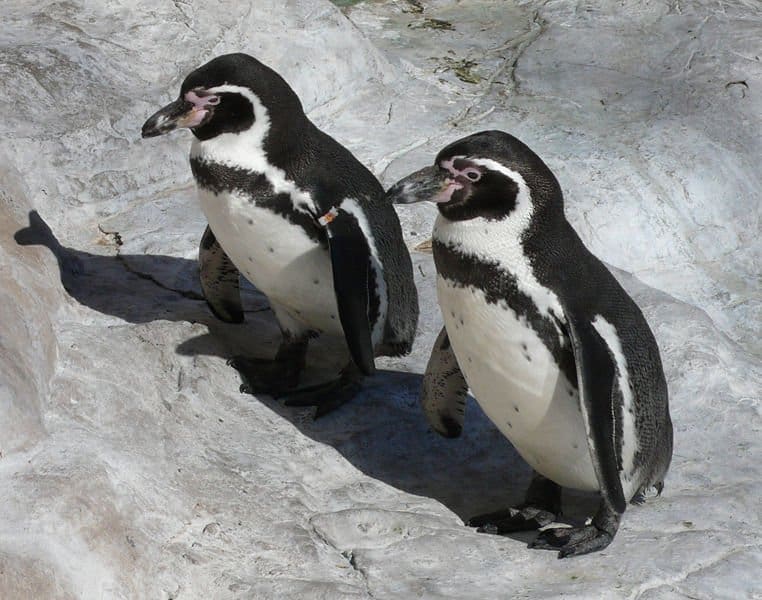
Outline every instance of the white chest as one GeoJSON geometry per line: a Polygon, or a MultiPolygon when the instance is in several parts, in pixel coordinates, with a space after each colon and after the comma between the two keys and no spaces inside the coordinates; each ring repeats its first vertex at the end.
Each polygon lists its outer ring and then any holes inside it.
{"type": "Polygon", "coordinates": [[[455,355],[474,396],[486,414],[534,469],[562,486],[591,491],[599,489],[588,448],[584,425],[579,407],[578,392],[558,369],[552,356],[540,339],[506,303],[490,304],[482,291],[472,287],[460,287],[438,275],[437,282],[438,298],[455,355]]]}
{"type": "Polygon", "coordinates": [[[199,195],[202,209],[219,243],[243,275],[268,297],[282,325],[291,330],[312,329],[343,336],[336,303],[329,252],[296,225],[268,209],[251,202],[248,196],[235,192],[215,194],[200,188],[199,195]]]}

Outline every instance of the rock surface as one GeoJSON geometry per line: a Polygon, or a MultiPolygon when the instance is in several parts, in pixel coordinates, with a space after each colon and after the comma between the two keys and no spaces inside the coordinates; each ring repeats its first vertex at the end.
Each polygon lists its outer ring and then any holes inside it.
{"type": "MultiPolygon", "coordinates": [[[[759,43],[762,9],[748,0],[704,1],[377,1],[339,9],[324,0],[224,2],[5,0],[0,35],[0,212],[0,598],[641,598],[761,598],[762,498],[760,228],[762,77],[759,43]],[[429,430],[416,403],[421,373],[440,323],[430,254],[413,253],[423,308],[419,338],[411,357],[378,362],[385,369],[351,405],[314,423],[308,413],[238,393],[239,380],[224,360],[240,349],[267,356],[279,338],[265,299],[249,288],[246,326],[224,326],[209,314],[198,293],[196,249],[204,225],[187,164],[188,134],[139,140],[143,119],[176,94],[184,74],[216,54],[241,50],[254,54],[283,74],[300,95],[312,118],[372,168],[385,184],[430,162],[443,144],[479,129],[500,128],[516,134],[546,159],[565,189],[568,216],[590,248],[608,263],[645,311],[663,353],[676,436],[674,459],[663,497],[629,509],[614,543],[602,553],[559,562],[553,553],[526,550],[527,536],[489,537],[462,526],[467,516],[519,500],[529,469],[470,400],[464,436],[445,441],[429,430]]],[[[428,238],[435,209],[419,205],[399,210],[411,248],[428,238]]],[[[332,367],[320,343],[312,354],[316,378],[332,367]]],[[[569,517],[584,517],[591,498],[572,496],[569,517]]]]}

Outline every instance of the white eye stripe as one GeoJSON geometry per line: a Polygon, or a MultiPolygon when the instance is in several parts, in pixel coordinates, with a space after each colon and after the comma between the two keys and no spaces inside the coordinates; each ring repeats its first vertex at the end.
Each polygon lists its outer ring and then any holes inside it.
{"type": "Polygon", "coordinates": [[[184,97],[186,101],[193,103],[197,107],[201,107],[209,105],[213,106],[219,104],[221,100],[219,96],[213,95],[207,95],[207,91],[200,88],[196,88],[187,92],[184,97]]]}
{"type": "Polygon", "coordinates": [[[460,157],[454,157],[441,163],[440,167],[445,169],[451,173],[452,175],[457,176],[459,173],[453,165],[454,161],[460,157]]]}
{"type": "Polygon", "coordinates": [[[454,162],[458,160],[465,160],[471,162],[464,156],[456,156],[444,161],[439,166],[449,171],[453,177],[461,176],[465,176],[473,181],[477,181],[482,177],[482,172],[479,168],[475,167],[471,164],[459,169],[454,166],[454,162]]]}

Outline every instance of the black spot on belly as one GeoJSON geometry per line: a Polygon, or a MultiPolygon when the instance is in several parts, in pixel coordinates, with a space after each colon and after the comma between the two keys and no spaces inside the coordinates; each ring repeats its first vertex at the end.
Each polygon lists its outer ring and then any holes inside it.
{"type": "MultiPolygon", "coordinates": [[[[551,315],[547,316],[540,313],[538,307],[530,297],[519,289],[516,277],[505,269],[500,267],[497,261],[486,261],[464,252],[458,248],[441,242],[434,238],[432,247],[437,273],[458,288],[471,288],[473,294],[477,289],[483,292],[487,302],[513,311],[519,319],[523,317],[526,322],[537,335],[571,385],[576,388],[578,384],[574,357],[568,335],[560,322],[551,315]],[[563,334],[563,344],[559,332],[559,328],[563,334]]],[[[525,358],[531,361],[528,353],[525,358]]]]}
{"type": "Polygon", "coordinates": [[[518,406],[516,405],[514,405],[514,408],[515,412],[519,413],[520,411],[518,406]]]}
{"type": "Polygon", "coordinates": [[[313,279],[313,283],[316,285],[319,285],[319,280],[317,279],[313,279]]]}
{"type": "Polygon", "coordinates": [[[274,248],[270,247],[268,247],[268,249],[270,253],[274,253],[274,248]]]}
{"type": "Polygon", "coordinates": [[[247,221],[249,225],[253,225],[254,222],[253,219],[248,219],[247,221]]]}

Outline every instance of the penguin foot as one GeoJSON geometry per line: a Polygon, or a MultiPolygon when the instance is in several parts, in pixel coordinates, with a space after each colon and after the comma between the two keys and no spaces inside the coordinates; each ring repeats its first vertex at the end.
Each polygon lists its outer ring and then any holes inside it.
{"type": "Polygon", "coordinates": [[[476,516],[470,519],[465,525],[477,528],[478,533],[499,534],[538,529],[553,522],[557,518],[555,514],[544,509],[529,505],[521,505],[516,507],[476,516]]]}
{"type": "Polygon", "coordinates": [[[348,380],[342,377],[333,381],[295,390],[279,395],[279,398],[285,398],[284,405],[289,406],[316,406],[315,419],[322,417],[353,399],[361,389],[362,385],[359,379],[348,380]]]}
{"type": "Polygon", "coordinates": [[[613,538],[612,534],[591,524],[580,527],[562,528],[553,528],[542,531],[534,541],[529,544],[530,548],[538,549],[559,550],[558,558],[581,555],[601,550],[609,545],[613,538]]]}
{"type": "Polygon", "coordinates": [[[286,361],[272,360],[237,356],[228,360],[227,364],[238,371],[242,380],[240,392],[254,395],[264,393],[276,396],[294,388],[298,382],[299,373],[286,361]]]}

